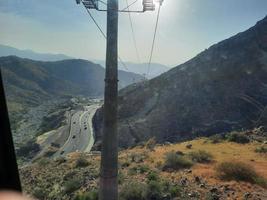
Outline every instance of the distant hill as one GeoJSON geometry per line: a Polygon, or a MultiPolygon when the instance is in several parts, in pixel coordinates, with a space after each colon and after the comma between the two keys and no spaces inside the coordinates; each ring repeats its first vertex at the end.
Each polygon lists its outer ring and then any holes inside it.
{"type": "Polygon", "coordinates": [[[56,61],[68,59],[72,59],[72,58],[63,54],[57,54],[41,53],[37,53],[31,50],[22,50],[12,47],[0,44],[0,57],[9,56],[17,56],[22,58],[26,58],[34,60],[45,61],[56,61]]]}
{"type": "MultiPolygon", "coordinates": [[[[76,59],[51,62],[36,61],[28,59],[24,59],[14,56],[0,57],[0,64],[3,76],[6,92],[10,107],[12,111],[20,110],[28,106],[35,106],[48,99],[60,97],[81,95],[91,97],[102,97],[104,93],[104,82],[105,70],[101,66],[85,60],[78,60],[76,59]]],[[[120,78],[119,87],[122,88],[134,82],[132,81],[139,81],[143,78],[139,75],[122,71],[119,71],[119,80],[120,78]]]]}
{"type": "MultiPolygon", "coordinates": [[[[13,56],[21,57],[22,58],[26,58],[39,61],[58,61],[62,60],[73,59],[73,58],[63,54],[38,53],[34,51],[30,50],[22,50],[12,47],[0,44],[0,57],[13,56]]],[[[126,71],[134,73],[141,75],[146,75],[147,77],[146,78],[150,79],[155,77],[169,70],[170,70],[170,68],[164,65],[156,63],[152,63],[148,74],[148,64],[146,63],[142,63],[138,64],[138,63],[125,62],[126,66],[127,64],[127,70],[119,61],[119,69],[123,71],[126,71]]],[[[99,64],[103,67],[105,67],[105,61],[101,60],[93,60],[94,63],[99,64]]]]}
{"type": "MultiPolygon", "coordinates": [[[[170,70],[170,68],[164,65],[157,63],[151,63],[150,69],[148,71],[148,63],[140,63],[125,62],[127,69],[119,62],[119,69],[122,70],[131,72],[145,76],[146,76],[146,78],[150,79],[160,75],[165,72],[169,70],[170,70]]],[[[95,62],[103,66],[104,68],[105,64],[105,63],[106,62],[97,60],[93,62],[95,62]]]]}
{"type": "MultiPolygon", "coordinates": [[[[121,147],[126,147],[155,136],[158,142],[183,140],[205,135],[209,135],[231,131],[250,128],[261,125],[267,125],[267,31],[267,17],[260,21],[253,27],[246,31],[219,43],[206,50],[187,62],[174,68],[158,77],[144,83],[140,83],[136,85],[132,85],[120,91],[119,96],[119,142],[121,147]]],[[[97,135],[100,136],[102,132],[102,126],[97,126],[103,117],[101,109],[95,117],[97,135]]]]}

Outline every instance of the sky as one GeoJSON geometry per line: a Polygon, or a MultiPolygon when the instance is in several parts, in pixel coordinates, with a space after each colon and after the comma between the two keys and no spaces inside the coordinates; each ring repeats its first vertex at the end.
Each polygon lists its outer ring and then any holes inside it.
{"type": "MultiPolygon", "coordinates": [[[[28,49],[43,53],[62,53],[73,57],[94,60],[105,60],[105,40],[90,18],[85,9],[80,5],[76,5],[75,0],[0,0],[0,44],[7,45],[21,49],[28,49]]],[[[173,67],[190,59],[208,47],[220,41],[228,38],[251,27],[267,15],[267,0],[164,0],[161,10],[158,30],[153,57],[153,62],[162,64],[173,67]]],[[[119,54],[123,61],[128,61],[138,63],[144,63],[148,62],[152,41],[157,12],[148,12],[139,14],[131,14],[140,60],[135,51],[128,13],[121,13],[119,16],[119,54]]],[[[91,12],[105,33],[106,29],[106,13],[93,10],[91,12]]],[[[130,9],[142,9],[142,0],[130,9]]],[[[124,8],[126,4],[126,0],[119,0],[120,7],[124,8]]],[[[129,4],[135,0],[128,0],[129,4]]]]}

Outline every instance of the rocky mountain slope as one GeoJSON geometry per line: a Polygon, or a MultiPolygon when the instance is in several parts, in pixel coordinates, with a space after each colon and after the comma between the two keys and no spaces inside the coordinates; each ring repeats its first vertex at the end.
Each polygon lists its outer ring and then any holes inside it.
{"type": "MultiPolygon", "coordinates": [[[[208,135],[246,128],[250,128],[261,124],[265,125],[266,119],[267,89],[267,17],[248,30],[215,45],[206,50],[184,64],[180,65],[158,77],[144,83],[140,83],[136,85],[132,85],[120,91],[119,98],[119,142],[121,147],[126,147],[148,139],[154,136],[159,142],[168,141],[174,141],[187,139],[195,137],[199,135],[208,135]]],[[[95,118],[96,129],[98,138],[101,134],[102,128],[99,123],[102,119],[102,110],[99,110],[95,118]]]]}

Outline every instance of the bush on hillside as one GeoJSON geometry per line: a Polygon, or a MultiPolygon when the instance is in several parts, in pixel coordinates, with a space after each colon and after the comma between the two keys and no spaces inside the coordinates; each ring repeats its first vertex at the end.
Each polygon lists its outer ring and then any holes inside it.
{"type": "Polygon", "coordinates": [[[233,162],[224,162],[220,164],[216,167],[216,172],[218,177],[223,180],[229,181],[233,180],[240,181],[248,182],[253,184],[257,184],[263,186],[267,186],[267,182],[259,175],[257,173],[253,167],[247,164],[240,162],[235,162],[231,161],[233,162]]]}
{"type": "Polygon", "coordinates": [[[192,160],[192,161],[200,163],[208,163],[212,161],[213,157],[209,152],[201,150],[197,151],[194,151],[189,153],[188,155],[192,160]]]}
{"type": "Polygon", "coordinates": [[[84,193],[77,194],[74,198],[74,200],[98,200],[98,191],[96,190],[92,190],[92,191],[84,193]]]}
{"type": "Polygon", "coordinates": [[[40,151],[40,145],[35,142],[35,140],[31,140],[29,141],[25,144],[20,147],[16,152],[17,156],[19,157],[23,157],[32,158],[34,155],[40,151]]]}
{"type": "Polygon", "coordinates": [[[143,174],[149,171],[149,166],[145,165],[136,165],[138,166],[131,167],[128,171],[129,175],[143,174]]]}
{"type": "Polygon", "coordinates": [[[147,191],[147,185],[143,183],[137,182],[131,182],[124,184],[120,192],[120,200],[148,200],[146,199],[147,191]]]}
{"type": "Polygon", "coordinates": [[[177,170],[186,168],[190,168],[193,164],[193,162],[184,156],[176,154],[173,150],[172,152],[167,153],[165,159],[163,166],[163,170],[169,170],[167,169],[177,170]]]}
{"type": "Polygon", "coordinates": [[[81,185],[81,182],[77,179],[74,178],[74,179],[69,180],[64,183],[64,192],[67,192],[65,193],[70,194],[79,189],[81,185]]]}
{"type": "Polygon", "coordinates": [[[45,190],[39,187],[35,187],[37,188],[34,188],[33,193],[32,193],[34,197],[40,200],[42,200],[46,198],[46,192],[44,191],[45,190]]]}
{"type": "Polygon", "coordinates": [[[75,166],[77,167],[81,167],[79,168],[83,167],[87,167],[89,164],[89,163],[85,157],[86,156],[81,155],[76,161],[75,166]]]}
{"type": "Polygon", "coordinates": [[[120,192],[120,200],[155,200],[172,199],[175,197],[181,196],[180,195],[182,191],[181,188],[172,184],[168,181],[159,180],[155,181],[156,180],[151,180],[146,183],[138,182],[133,181],[129,183],[126,183],[122,188],[120,192]]]}
{"type": "Polygon", "coordinates": [[[159,174],[155,171],[150,171],[147,175],[146,177],[148,181],[158,181],[159,179],[159,174]]]}
{"type": "Polygon", "coordinates": [[[39,166],[43,167],[49,164],[50,163],[50,159],[49,159],[45,157],[42,157],[38,159],[37,162],[39,166]]]}
{"type": "Polygon", "coordinates": [[[267,146],[259,146],[261,147],[257,147],[255,150],[256,153],[267,153],[267,146]]]}
{"type": "Polygon", "coordinates": [[[245,134],[237,132],[233,132],[228,134],[227,133],[226,138],[229,140],[227,141],[239,143],[241,144],[245,144],[250,142],[250,140],[245,134]]]}

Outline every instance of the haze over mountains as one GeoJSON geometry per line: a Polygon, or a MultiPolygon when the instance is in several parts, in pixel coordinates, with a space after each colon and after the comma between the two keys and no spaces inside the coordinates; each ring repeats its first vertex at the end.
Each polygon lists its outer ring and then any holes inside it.
{"type": "MultiPolygon", "coordinates": [[[[149,79],[153,78],[160,75],[165,72],[169,70],[170,70],[170,68],[162,64],[156,63],[151,63],[150,67],[149,68],[148,63],[140,63],[140,64],[129,62],[125,62],[126,66],[126,68],[120,61],[118,64],[119,69],[125,71],[127,71],[139,74],[144,76],[149,79]]],[[[95,60],[94,62],[99,64],[103,66],[103,67],[105,66],[105,62],[103,61],[95,60]]]]}
{"type": "MultiPolygon", "coordinates": [[[[120,91],[119,98],[119,143],[121,147],[126,147],[148,139],[154,136],[159,142],[170,141],[175,141],[192,138],[203,135],[209,135],[226,132],[233,130],[238,130],[266,124],[267,114],[266,110],[267,100],[267,17],[260,21],[253,27],[246,31],[219,43],[206,50],[187,62],[149,81],[130,86],[120,91]]],[[[95,118],[95,122],[98,138],[102,131],[101,122],[103,115],[100,109],[95,118]]]]}
{"type": "MultiPolygon", "coordinates": [[[[75,59],[71,57],[63,54],[38,53],[31,50],[22,50],[12,47],[5,45],[1,45],[0,43],[0,57],[11,56],[17,56],[22,58],[26,58],[39,61],[57,61],[69,59],[75,59]]],[[[148,74],[148,64],[146,63],[140,63],[140,64],[128,62],[123,62],[126,64],[127,68],[126,68],[119,61],[119,70],[130,72],[131,72],[142,75],[146,75],[146,78],[153,78],[169,70],[170,68],[164,65],[156,63],[151,63],[150,69],[148,74]]],[[[103,67],[105,67],[105,61],[101,60],[92,60],[94,63],[99,64],[103,67]]]]}

